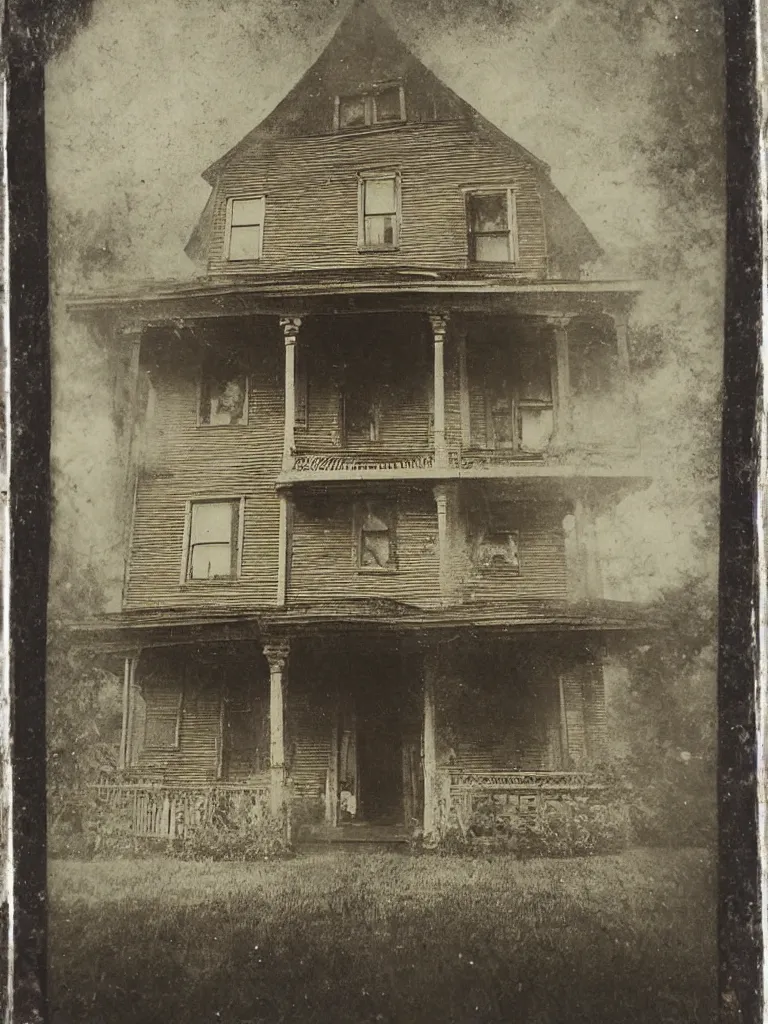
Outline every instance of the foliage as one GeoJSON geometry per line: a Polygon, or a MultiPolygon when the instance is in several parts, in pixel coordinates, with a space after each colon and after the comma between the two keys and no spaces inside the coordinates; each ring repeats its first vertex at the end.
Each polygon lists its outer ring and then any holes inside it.
{"type": "Polygon", "coordinates": [[[192,831],[180,848],[179,855],[183,860],[202,861],[225,861],[247,862],[289,857],[292,852],[286,837],[286,827],[283,819],[269,816],[256,823],[240,820],[233,823],[224,823],[217,821],[192,831]]]}
{"type": "Polygon", "coordinates": [[[716,1018],[716,903],[712,859],[700,851],[630,851],[619,855],[575,860],[518,860],[481,851],[476,857],[413,858],[401,853],[317,852],[290,860],[243,864],[181,863],[177,861],[53,862],[49,888],[49,992],[51,1020],[60,1024],[77,1021],[135,1024],[146,1021],[311,1024],[407,1021],[411,1024],[442,1022],[595,1021],[690,1023],[716,1018]]]}

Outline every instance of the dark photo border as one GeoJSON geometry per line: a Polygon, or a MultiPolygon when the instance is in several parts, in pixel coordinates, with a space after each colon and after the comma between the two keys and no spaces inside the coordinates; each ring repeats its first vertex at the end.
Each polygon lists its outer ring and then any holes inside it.
{"type": "MultiPolygon", "coordinates": [[[[3,25],[7,90],[7,179],[9,203],[9,293],[11,402],[10,473],[11,554],[10,645],[14,878],[10,966],[14,996],[12,1020],[28,1024],[45,1020],[46,925],[45,702],[46,617],[51,499],[49,460],[50,424],[50,339],[44,113],[44,63],[61,24],[76,25],[81,17],[79,3],[8,0],[3,25]]],[[[725,0],[727,115],[727,271],[722,453],[719,636],[719,933],[721,1020],[747,1023],[761,1020],[760,890],[757,827],[755,677],[757,432],[756,427],[762,260],[759,197],[759,103],[756,74],[756,12],[753,0],[725,0]]]]}

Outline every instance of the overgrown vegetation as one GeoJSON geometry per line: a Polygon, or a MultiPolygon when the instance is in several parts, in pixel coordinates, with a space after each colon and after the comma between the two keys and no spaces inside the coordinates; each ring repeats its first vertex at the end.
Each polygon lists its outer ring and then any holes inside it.
{"type": "Polygon", "coordinates": [[[216,1024],[320,1024],[505,1022],[599,1022],[692,1024],[716,1019],[715,897],[712,860],[700,851],[634,851],[618,856],[570,861],[516,861],[504,856],[415,858],[394,854],[319,854],[271,864],[187,864],[165,861],[78,863],[54,862],[50,874],[49,988],[51,1024],[161,1024],[216,1024]]]}

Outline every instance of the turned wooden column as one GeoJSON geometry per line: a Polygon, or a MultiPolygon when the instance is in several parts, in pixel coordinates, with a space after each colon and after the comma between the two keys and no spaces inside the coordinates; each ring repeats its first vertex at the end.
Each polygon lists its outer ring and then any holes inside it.
{"type": "Polygon", "coordinates": [[[457,594],[456,568],[453,549],[454,533],[452,523],[458,499],[456,485],[449,483],[439,483],[434,488],[437,515],[438,537],[439,578],[441,604],[446,605],[456,602],[457,594]]]}
{"type": "Polygon", "coordinates": [[[456,337],[458,357],[459,391],[461,438],[461,447],[463,451],[471,448],[471,413],[467,358],[467,331],[463,326],[457,333],[456,337]]]}
{"type": "Polygon", "coordinates": [[[424,658],[423,754],[424,798],[423,831],[425,838],[434,837],[438,826],[438,798],[435,691],[438,668],[438,651],[429,651],[424,658]]]}
{"type": "Polygon", "coordinates": [[[442,467],[447,466],[448,460],[447,455],[445,421],[445,367],[444,346],[449,318],[447,314],[434,314],[429,317],[433,335],[434,355],[434,435],[435,465],[442,467]]]}
{"type": "Polygon", "coordinates": [[[265,642],[263,649],[269,667],[270,681],[270,709],[269,716],[270,738],[270,770],[271,810],[274,815],[280,815],[285,805],[285,789],[286,775],[285,752],[285,711],[284,676],[289,653],[289,640],[265,642]]]}
{"type": "Polygon", "coordinates": [[[278,530],[278,556],[277,579],[276,604],[281,607],[286,605],[290,573],[290,566],[292,531],[292,515],[293,507],[291,497],[282,489],[278,494],[279,509],[278,530]]]}
{"type": "Polygon", "coordinates": [[[562,444],[568,439],[571,428],[571,399],[568,330],[571,317],[567,316],[547,316],[547,322],[553,329],[557,374],[557,417],[555,427],[555,443],[562,444]]]}
{"type": "Polygon", "coordinates": [[[296,392],[296,347],[299,330],[302,322],[300,318],[287,316],[280,319],[280,324],[283,332],[285,347],[285,381],[284,388],[285,392],[284,405],[285,412],[283,458],[283,469],[288,472],[293,466],[295,446],[296,392]]]}
{"type": "Polygon", "coordinates": [[[125,657],[124,668],[122,710],[121,739],[119,754],[118,767],[121,771],[130,766],[132,758],[132,735],[133,727],[135,682],[138,662],[138,653],[125,657]]]}

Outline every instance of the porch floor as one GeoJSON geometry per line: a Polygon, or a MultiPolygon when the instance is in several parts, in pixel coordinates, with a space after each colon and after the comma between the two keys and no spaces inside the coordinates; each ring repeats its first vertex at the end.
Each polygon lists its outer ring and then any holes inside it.
{"type": "Polygon", "coordinates": [[[362,823],[346,823],[335,827],[327,824],[304,826],[296,837],[298,843],[326,844],[347,843],[386,844],[399,844],[408,842],[409,832],[405,825],[380,825],[361,822],[362,823]]]}

